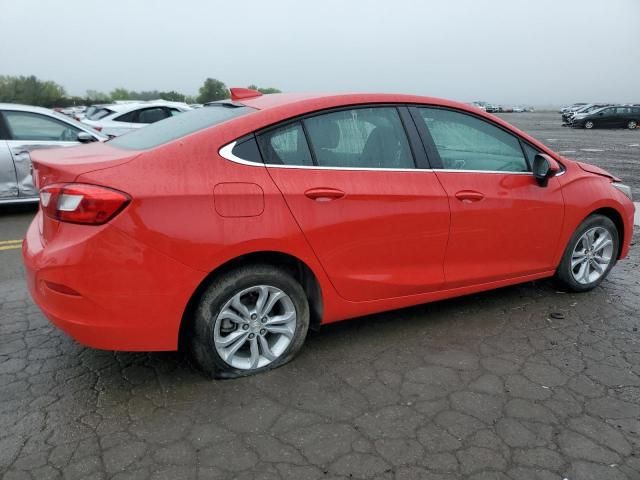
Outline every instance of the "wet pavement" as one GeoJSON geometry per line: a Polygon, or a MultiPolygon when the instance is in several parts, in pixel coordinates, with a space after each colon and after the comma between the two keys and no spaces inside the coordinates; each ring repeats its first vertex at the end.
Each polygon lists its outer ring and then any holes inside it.
{"type": "MultiPolygon", "coordinates": [[[[586,294],[561,293],[547,280],[331,325],[311,334],[299,357],[285,367],[259,376],[231,381],[210,381],[194,370],[180,353],[115,353],[85,349],[48,324],[30,300],[21,277],[18,249],[0,251],[0,477],[4,479],[92,478],[217,479],[373,479],[572,480],[640,479],[640,251],[635,244],[628,259],[615,266],[607,282],[586,294]]],[[[14,239],[23,234],[33,210],[0,211],[0,241],[14,239]]],[[[596,163],[625,178],[637,172],[638,158],[630,155],[634,166],[605,158],[606,152],[591,152],[596,163]]],[[[556,137],[564,150],[592,148],[577,130],[573,145],[561,136],[572,130],[556,128],[554,136],[542,136],[531,129],[543,142],[556,137]]],[[[514,124],[526,123],[528,117],[507,115],[514,124]]],[[[532,122],[546,123],[545,115],[532,116],[532,122]]]]}

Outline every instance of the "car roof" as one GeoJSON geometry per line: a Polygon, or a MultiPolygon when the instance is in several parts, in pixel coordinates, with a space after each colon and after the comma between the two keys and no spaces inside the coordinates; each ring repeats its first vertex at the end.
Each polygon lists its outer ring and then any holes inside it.
{"type": "Polygon", "coordinates": [[[9,110],[31,112],[36,113],[40,113],[50,115],[54,110],[42,107],[21,104],[5,103],[0,103],[0,110],[9,110]]]}
{"type": "Polygon", "coordinates": [[[414,104],[439,107],[445,107],[468,112],[480,117],[486,118],[490,121],[518,134],[527,141],[542,151],[548,153],[553,152],[543,144],[525,132],[508,123],[502,119],[472,105],[460,102],[434,97],[403,94],[373,93],[287,93],[283,94],[269,94],[236,100],[225,100],[212,103],[230,103],[234,105],[244,105],[258,110],[248,116],[241,116],[231,121],[239,127],[235,131],[241,136],[255,130],[256,123],[263,128],[287,119],[327,109],[372,104],[414,104]]]}
{"type": "Polygon", "coordinates": [[[403,94],[373,93],[288,93],[284,94],[269,94],[233,101],[259,110],[298,106],[312,110],[318,110],[339,105],[378,103],[415,103],[422,104],[426,103],[434,105],[448,106],[467,109],[471,108],[476,112],[476,108],[464,103],[433,97],[403,94]]]}

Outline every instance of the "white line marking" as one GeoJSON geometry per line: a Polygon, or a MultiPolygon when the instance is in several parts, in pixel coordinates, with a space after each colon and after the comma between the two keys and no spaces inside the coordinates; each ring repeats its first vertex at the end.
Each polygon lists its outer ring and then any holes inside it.
{"type": "Polygon", "coordinates": [[[572,153],[576,153],[576,150],[563,150],[561,151],[557,152],[561,154],[572,153]]]}
{"type": "Polygon", "coordinates": [[[634,221],[634,225],[636,226],[640,226],[640,202],[634,202],[635,208],[634,221]]]}
{"type": "Polygon", "coordinates": [[[588,148],[584,148],[580,150],[586,152],[604,152],[604,150],[602,149],[588,148]]]}

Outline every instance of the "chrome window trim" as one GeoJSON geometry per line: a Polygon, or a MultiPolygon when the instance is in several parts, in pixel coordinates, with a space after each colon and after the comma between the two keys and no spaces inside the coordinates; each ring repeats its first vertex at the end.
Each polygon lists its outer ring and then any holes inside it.
{"type": "Polygon", "coordinates": [[[234,141],[220,148],[218,152],[220,156],[230,161],[244,165],[253,166],[266,166],[266,164],[262,162],[255,162],[241,159],[232,153],[233,148],[237,145],[237,141],[234,141]]]}
{"type": "Polygon", "coordinates": [[[414,168],[410,169],[396,168],[377,168],[355,167],[312,166],[298,165],[267,164],[260,162],[255,162],[242,159],[233,154],[232,151],[238,141],[233,141],[219,149],[219,155],[224,158],[232,162],[248,166],[256,166],[274,168],[297,169],[322,170],[366,171],[376,171],[421,172],[467,173],[505,174],[526,175],[533,175],[532,172],[520,172],[500,171],[478,170],[444,169],[426,169],[414,168]]]}
{"type": "Polygon", "coordinates": [[[432,170],[437,172],[454,173],[482,173],[493,174],[528,175],[533,175],[533,172],[502,171],[482,170],[449,169],[438,169],[436,168],[432,170]]]}

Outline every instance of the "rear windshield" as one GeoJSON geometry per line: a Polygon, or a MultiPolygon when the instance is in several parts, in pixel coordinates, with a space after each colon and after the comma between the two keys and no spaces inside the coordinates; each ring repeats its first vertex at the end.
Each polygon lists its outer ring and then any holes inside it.
{"type": "Polygon", "coordinates": [[[103,118],[107,116],[112,113],[113,113],[113,111],[107,108],[98,108],[92,111],[88,111],[86,117],[89,120],[98,120],[103,118]]]}
{"type": "Polygon", "coordinates": [[[228,104],[216,104],[183,113],[157,122],[115,138],[108,142],[115,146],[128,149],[143,150],[155,147],[198,131],[221,123],[230,119],[244,115],[256,110],[245,106],[232,106],[228,104]]]}

